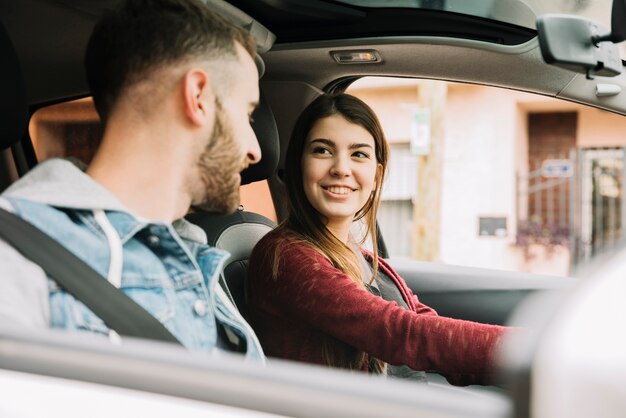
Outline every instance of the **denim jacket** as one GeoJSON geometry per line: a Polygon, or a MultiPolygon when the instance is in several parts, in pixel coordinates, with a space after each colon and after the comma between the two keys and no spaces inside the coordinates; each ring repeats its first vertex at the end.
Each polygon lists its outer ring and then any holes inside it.
{"type": "MultiPolygon", "coordinates": [[[[224,327],[225,335],[232,341],[245,340],[246,358],[263,361],[264,357],[256,336],[218,284],[218,279],[229,253],[206,245],[206,236],[200,228],[183,220],[171,224],[140,219],[129,212],[113,195],[68,161],[56,159],[43,162],[2,194],[0,205],[12,211],[58,241],[161,321],[184,346],[192,350],[213,351],[218,344],[216,321],[224,327]]],[[[44,324],[56,328],[110,335],[110,331],[102,321],[78,300],[60,288],[39,269],[14,251],[5,242],[0,242],[0,313],[0,322],[17,322],[25,325],[44,324]],[[44,290],[49,298],[42,295],[44,290]]]]}

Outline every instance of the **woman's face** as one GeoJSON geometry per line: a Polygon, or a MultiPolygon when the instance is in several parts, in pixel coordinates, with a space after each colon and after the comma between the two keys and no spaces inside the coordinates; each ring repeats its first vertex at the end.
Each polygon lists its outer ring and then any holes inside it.
{"type": "Polygon", "coordinates": [[[356,213],[364,206],[371,194],[375,185],[378,164],[376,160],[374,138],[366,129],[359,125],[351,123],[338,114],[318,120],[307,136],[302,158],[303,180],[304,192],[309,202],[327,222],[326,226],[334,233],[336,228],[343,230],[350,227],[356,213]]]}

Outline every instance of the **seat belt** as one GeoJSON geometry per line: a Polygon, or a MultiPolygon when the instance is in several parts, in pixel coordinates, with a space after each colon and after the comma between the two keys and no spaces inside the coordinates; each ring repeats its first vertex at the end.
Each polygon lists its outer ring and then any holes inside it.
{"type": "Polygon", "coordinates": [[[70,294],[83,303],[109,327],[121,335],[181,344],[179,340],[159,321],[147,311],[65,247],[33,225],[12,213],[0,208],[0,238],[12,246],[25,257],[41,267],[45,272],[70,294]]]}

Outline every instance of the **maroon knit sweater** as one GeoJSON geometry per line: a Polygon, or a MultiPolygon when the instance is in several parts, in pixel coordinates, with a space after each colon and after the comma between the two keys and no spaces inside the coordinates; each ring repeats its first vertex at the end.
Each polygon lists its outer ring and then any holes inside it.
{"type": "Polygon", "coordinates": [[[506,328],[438,316],[433,309],[421,303],[395,271],[384,260],[379,259],[380,269],[396,283],[410,310],[376,296],[361,288],[320,254],[306,245],[289,241],[277,230],[269,233],[256,246],[251,256],[247,290],[250,320],[267,356],[321,364],[325,364],[322,352],[323,343],[332,337],[388,363],[396,365],[404,364],[416,370],[435,371],[445,376],[452,384],[463,385],[488,383],[492,367],[493,351],[506,328]],[[271,260],[277,245],[281,246],[278,278],[273,280],[271,260]]]}

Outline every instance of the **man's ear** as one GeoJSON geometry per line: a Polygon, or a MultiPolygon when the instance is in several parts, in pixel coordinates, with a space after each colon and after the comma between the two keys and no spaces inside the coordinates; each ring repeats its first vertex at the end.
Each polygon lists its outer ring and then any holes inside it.
{"type": "Polygon", "coordinates": [[[183,99],[184,113],[193,125],[202,126],[208,123],[213,123],[215,111],[215,96],[207,73],[201,69],[192,69],[187,72],[183,79],[183,99]]]}

